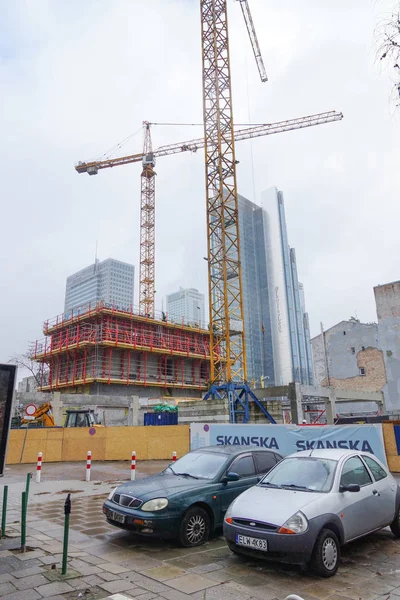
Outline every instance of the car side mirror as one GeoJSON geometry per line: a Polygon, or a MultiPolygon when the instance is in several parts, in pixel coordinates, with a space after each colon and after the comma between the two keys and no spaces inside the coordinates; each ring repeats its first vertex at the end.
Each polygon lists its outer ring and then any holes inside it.
{"type": "Polygon", "coordinates": [[[260,482],[265,476],[265,474],[261,475],[258,475],[257,477],[257,481],[260,482]]]}
{"type": "Polygon", "coordinates": [[[347,492],[345,491],[352,492],[360,492],[360,485],[356,484],[350,484],[346,485],[340,485],[339,490],[339,492],[347,492]]]}
{"type": "Polygon", "coordinates": [[[238,474],[233,472],[228,472],[222,479],[222,483],[234,482],[239,480],[240,478],[238,474]]]}

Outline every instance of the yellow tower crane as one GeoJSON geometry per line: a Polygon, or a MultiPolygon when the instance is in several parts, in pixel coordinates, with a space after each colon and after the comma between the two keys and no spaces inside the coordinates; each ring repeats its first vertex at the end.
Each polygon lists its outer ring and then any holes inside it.
{"type": "MultiPolygon", "coordinates": [[[[140,312],[154,319],[155,171],[155,158],[186,151],[196,152],[200,147],[205,147],[208,242],[208,269],[211,355],[211,387],[205,398],[228,398],[231,422],[235,422],[239,413],[243,414],[243,421],[247,423],[249,416],[249,400],[256,402],[267,417],[275,422],[250,389],[247,382],[246,355],[240,257],[236,171],[235,141],[283,132],[341,120],[343,115],[334,111],[271,124],[267,124],[234,131],[233,118],[227,8],[227,0],[200,0],[201,16],[204,138],[160,147],[153,152],[151,143],[150,122],[144,122],[145,133],[143,153],[100,161],[80,162],[75,166],[78,173],[97,174],[100,169],[142,161],[140,257],[140,312]]],[[[242,9],[261,80],[268,81],[252,18],[247,0],[239,0],[242,9]]]]}
{"type": "MultiPolygon", "coordinates": [[[[139,313],[154,318],[155,262],[155,164],[157,158],[185,152],[195,153],[205,147],[205,139],[201,138],[160,146],[153,151],[151,140],[151,123],[144,120],[144,144],[143,151],[139,153],[97,161],[79,162],[75,165],[76,172],[96,175],[101,170],[118,166],[142,162],[141,181],[140,242],[140,250],[139,313]]],[[[293,119],[243,128],[236,130],[234,136],[236,141],[251,139],[334,122],[343,119],[343,114],[335,111],[330,111],[293,119]]]]}

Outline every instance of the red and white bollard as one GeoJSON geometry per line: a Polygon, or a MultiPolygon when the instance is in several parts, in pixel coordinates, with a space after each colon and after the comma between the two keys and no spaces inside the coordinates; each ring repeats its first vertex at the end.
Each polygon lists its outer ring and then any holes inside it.
{"type": "Polygon", "coordinates": [[[39,452],[38,455],[37,463],[36,476],[36,483],[40,483],[41,482],[41,478],[42,460],[42,452],[39,452]]]}
{"type": "Polygon", "coordinates": [[[172,462],[176,462],[177,458],[177,453],[174,451],[172,455],[172,462]]]}
{"type": "Polygon", "coordinates": [[[132,451],[131,464],[131,480],[134,481],[136,477],[136,452],[134,451],[132,451]]]}
{"type": "Polygon", "coordinates": [[[91,451],[88,451],[87,454],[86,474],[86,482],[89,482],[90,480],[91,461],[91,451]]]}

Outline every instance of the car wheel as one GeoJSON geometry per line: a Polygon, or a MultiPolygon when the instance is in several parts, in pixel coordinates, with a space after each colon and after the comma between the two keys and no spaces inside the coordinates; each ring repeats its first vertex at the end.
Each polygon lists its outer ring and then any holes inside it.
{"type": "Polygon", "coordinates": [[[323,529],[320,533],[316,541],[310,563],[310,567],[314,573],[322,577],[331,577],[337,572],[339,564],[340,554],[340,548],[338,539],[334,532],[328,529],[323,529]]]}
{"type": "Polygon", "coordinates": [[[186,511],[181,523],[178,537],[180,544],[184,547],[192,547],[201,545],[208,541],[210,530],[210,518],[205,510],[198,506],[194,506],[186,511]]]}
{"type": "Polygon", "coordinates": [[[394,535],[399,538],[400,536],[400,506],[397,510],[395,518],[391,524],[390,527],[391,530],[394,535]]]}

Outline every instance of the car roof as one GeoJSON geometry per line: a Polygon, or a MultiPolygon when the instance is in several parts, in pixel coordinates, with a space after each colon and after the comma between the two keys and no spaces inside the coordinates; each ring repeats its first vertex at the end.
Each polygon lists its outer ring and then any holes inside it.
{"type": "Polygon", "coordinates": [[[330,449],[313,449],[302,451],[295,453],[291,454],[290,457],[308,457],[328,459],[338,461],[345,457],[350,456],[357,454],[368,454],[368,453],[345,449],[337,449],[334,448],[330,449]]]}
{"type": "Polygon", "coordinates": [[[225,445],[213,445],[193,450],[193,452],[206,452],[230,455],[235,455],[240,454],[247,451],[252,451],[267,452],[277,454],[281,457],[280,453],[266,448],[261,448],[257,446],[225,445]]]}

